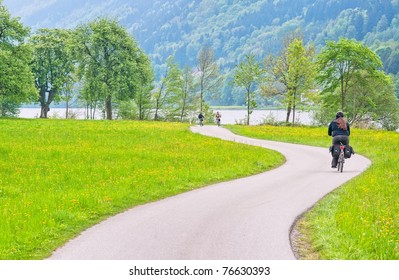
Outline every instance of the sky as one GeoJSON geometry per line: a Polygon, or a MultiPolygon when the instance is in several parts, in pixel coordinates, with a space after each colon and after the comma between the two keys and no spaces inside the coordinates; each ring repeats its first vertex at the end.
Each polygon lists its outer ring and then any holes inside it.
{"type": "Polygon", "coordinates": [[[3,0],[3,5],[7,7],[13,16],[18,16],[23,18],[29,16],[36,11],[46,7],[52,4],[58,0],[3,0]]]}

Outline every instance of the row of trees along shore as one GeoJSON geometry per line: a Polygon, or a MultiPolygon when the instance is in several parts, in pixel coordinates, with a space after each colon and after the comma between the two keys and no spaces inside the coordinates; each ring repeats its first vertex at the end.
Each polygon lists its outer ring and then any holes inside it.
{"type": "MultiPolygon", "coordinates": [[[[212,114],[206,99],[216,99],[226,75],[221,74],[212,47],[205,45],[198,53],[196,66],[180,68],[172,54],[166,61],[157,80],[150,60],[135,40],[116,20],[100,18],[72,29],[40,29],[33,33],[16,18],[12,18],[7,9],[0,4],[0,112],[2,116],[15,115],[22,103],[39,103],[41,107],[40,118],[46,118],[51,104],[66,101],[68,118],[69,101],[77,98],[86,108],[86,118],[93,118],[100,110],[106,119],[148,119],[174,121],[191,121],[201,112],[212,119],[212,114]]],[[[295,124],[296,111],[312,108],[317,124],[326,124],[337,110],[343,110],[351,124],[376,123],[389,130],[396,130],[399,126],[399,108],[393,78],[382,71],[382,62],[376,54],[363,44],[343,37],[337,42],[329,41],[317,55],[312,44],[305,45],[299,32],[294,32],[285,39],[280,54],[261,58],[249,53],[235,66],[233,84],[245,98],[247,113],[245,123],[249,124],[251,113],[257,106],[260,98],[276,98],[287,110],[286,121],[295,124]]]]}

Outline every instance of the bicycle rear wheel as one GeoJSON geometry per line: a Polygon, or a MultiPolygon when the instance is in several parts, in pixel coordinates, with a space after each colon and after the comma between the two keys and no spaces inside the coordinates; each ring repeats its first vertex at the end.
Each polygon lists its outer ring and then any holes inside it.
{"type": "Polygon", "coordinates": [[[344,162],[343,161],[339,161],[337,165],[337,168],[338,172],[342,172],[341,173],[343,172],[343,168],[344,162]]]}

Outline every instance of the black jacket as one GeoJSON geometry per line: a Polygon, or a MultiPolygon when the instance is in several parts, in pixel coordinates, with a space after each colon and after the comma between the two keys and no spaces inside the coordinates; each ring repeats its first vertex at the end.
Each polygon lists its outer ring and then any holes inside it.
{"type": "Polygon", "coordinates": [[[343,130],[339,128],[337,123],[336,120],[333,120],[330,124],[328,130],[328,135],[333,137],[337,135],[345,135],[349,136],[350,134],[350,126],[348,122],[347,125],[347,130],[343,130]]]}

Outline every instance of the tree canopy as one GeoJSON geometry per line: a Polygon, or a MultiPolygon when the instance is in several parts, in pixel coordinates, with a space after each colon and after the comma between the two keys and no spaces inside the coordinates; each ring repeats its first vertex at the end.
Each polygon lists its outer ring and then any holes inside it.
{"type": "Polygon", "coordinates": [[[31,49],[25,44],[25,40],[28,36],[30,31],[29,27],[24,27],[18,18],[13,18],[5,7],[1,5],[1,0],[0,3],[0,115],[6,115],[8,111],[12,111],[19,107],[21,103],[32,101],[36,95],[33,82],[33,77],[30,65],[32,54],[31,49]]]}
{"type": "Polygon", "coordinates": [[[262,78],[263,70],[260,64],[256,60],[255,55],[246,55],[244,60],[239,63],[236,68],[235,73],[234,82],[237,86],[245,88],[245,95],[247,110],[247,117],[246,124],[249,125],[250,123],[250,115],[252,114],[252,110],[257,107],[255,96],[256,91],[262,78]]]}
{"type": "Polygon", "coordinates": [[[338,42],[328,42],[326,47],[322,50],[317,59],[318,73],[318,81],[323,88],[322,95],[322,106],[320,107],[321,115],[326,115],[322,112],[335,112],[339,110],[345,112],[350,122],[359,124],[363,122],[374,122],[379,124],[388,129],[393,130],[397,129],[399,125],[399,104],[395,92],[394,84],[392,78],[379,69],[382,68],[382,63],[377,54],[361,43],[353,40],[341,38],[338,42]]]}
{"type": "Polygon", "coordinates": [[[35,78],[35,84],[39,94],[39,102],[41,106],[40,118],[47,118],[47,114],[50,109],[50,104],[54,101],[60,101],[62,92],[65,91],[71,91],[73,83],[74,62],[71,55],[70,45],[71,31],[59,29],[40,29],[30,38],[30,42],[34,50],[33,63],[33,70],[35,78]]]}
{"type": "Polygon", "coordinates": [[[356,73],[361,70],[366,71],[371,74],[375,72],[378,68],[382,67],[382,62],[376,54],[363,44],[351,39],[342,38],[337,42],[329,41],[325,47],[318,56],[318,80],[324,87],[323,92],[333,92],[338,89],[340,89],[340,110],[345,112],[346,106],[346,96],[349,88],[352,84],[350,83],[356,73]]]}
{"type": "Polygon", "coordinates": [[[82,80],[84,84],[84,91],[87,96],[95,96],[104,102],[105,111],[107,119],[112,119],[113,113],[113,103],[117,101],[121,101],[134,98],[136,94],[152,83],[153,77],[150,61],[143,51],[139,47],[136,41],[128,34],[127,30],[122,27],[114,20],[109,20],[104,18],[100,18],[87,24],[82,25],[77,28],[75,39],[75,44],[78,66],[79,64],[79,76],[82,80]]]}
{"type": "Polygon", "coordinates": [[[282,96],[282,103],[286,106],[287,110],[286,122],[289,122],[291,111],[293,114],[292,123],[295,124],[295,110],[300,104],[305,102],[309,95],[308,93],[314,90],[315,69],[314,64],[314,50],[313,46],[305,47],[301,36],[295,33],[285,38],[284,47],[278,56],[269,55],[264,61],[266,74],[265,82],[262,86],[263,93],[267,96],[282,96]]]}

